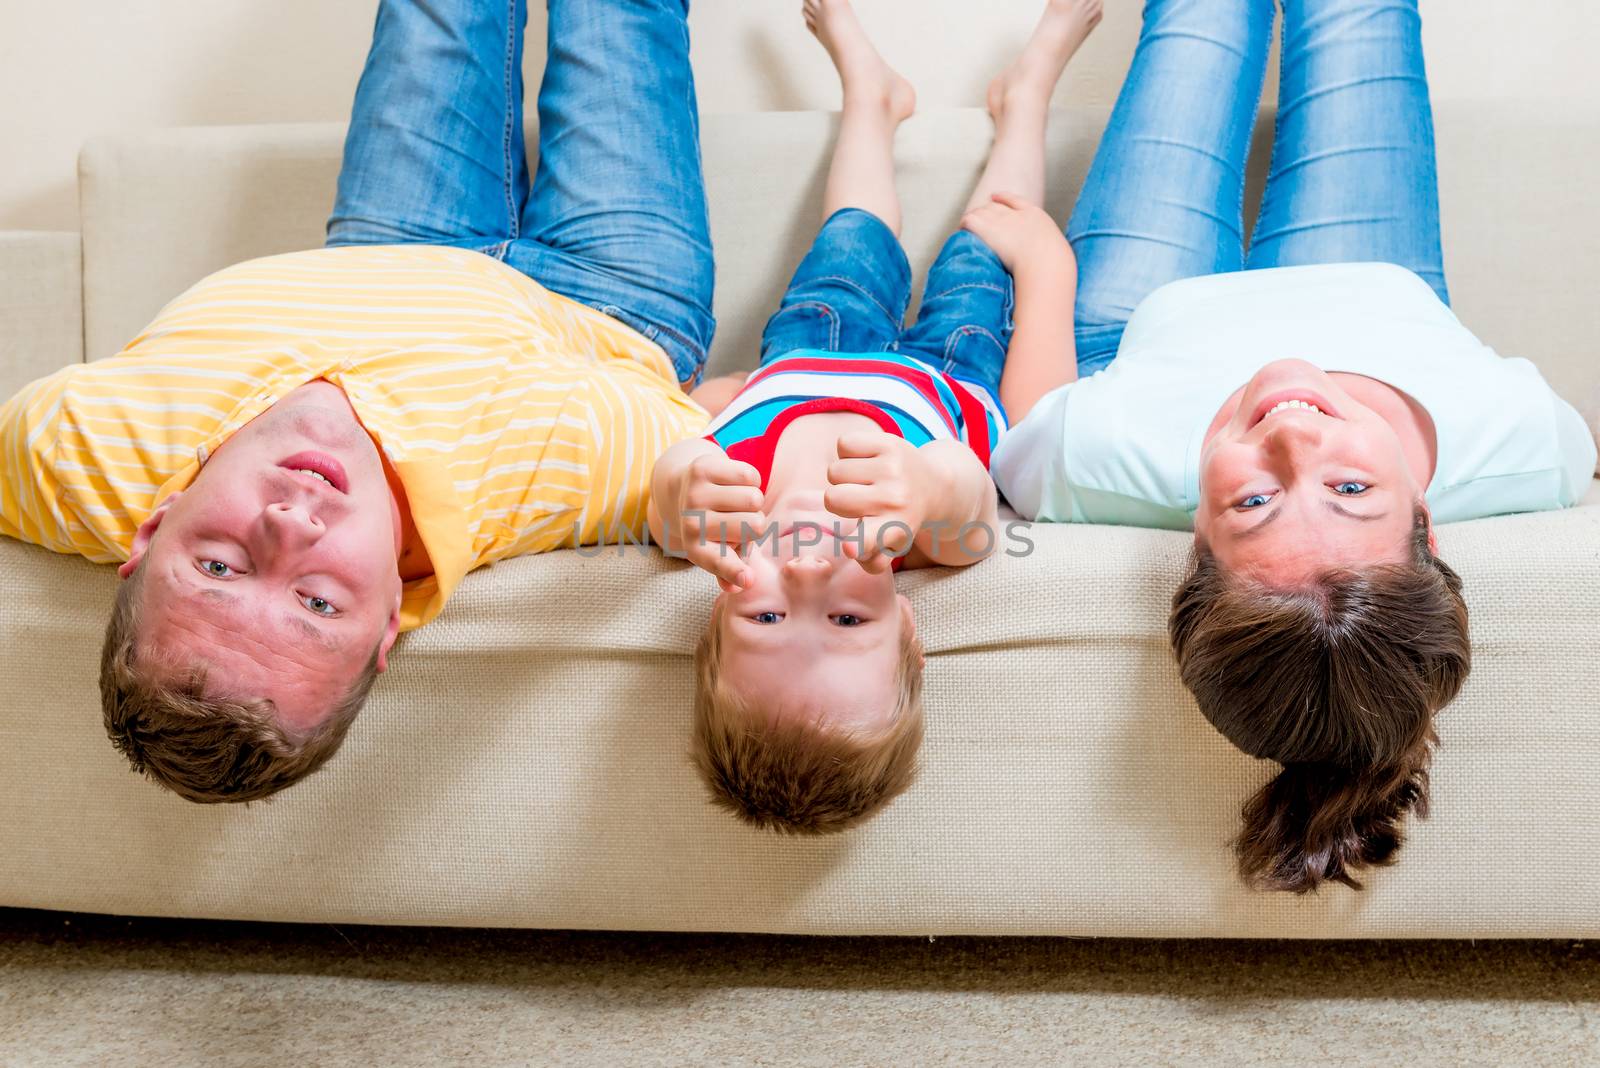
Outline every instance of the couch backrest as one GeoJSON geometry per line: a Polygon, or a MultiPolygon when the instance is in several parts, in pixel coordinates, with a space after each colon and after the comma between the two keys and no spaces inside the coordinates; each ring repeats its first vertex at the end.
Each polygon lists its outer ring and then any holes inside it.
{"type": "MultiPolygon", "coordinates": [[[[171,298],[205,274],[242,259],[320,245],[339,164],[342,129],[338,124],[179,129],[117,135],[87,144],[80,161],[86,352],[91,360],[113,354],[171,298]]],[[[1592,195],[1592,175],[1600,164],[1600,122],[1510,107],[1452,105],[1438,115],[1447,268],[1457,311],[1467,325],[1504,354],[1534,358],[1559,390],[1582,407],[1600,387],[1600,300],[1593,291],[1600,272],[1600,201],[1592,195]]],[[[703,125],[703,151],[718,263],[717,312],[720,324],[711,362],[712,371],[752,365],[763,325],[815,231],[835,116],[811,111],[708,116],[703,125]]],[[[920,114],[904,126],[898,144],[906,242],[913,264],[923,269],[956,222],[990,144],[990,119],[979,109],[920,114]]],[[[1069,108],[1054,115],[1050,144],[1052,212],[1065,220],[1107,118],[1105,108],[1069,108]]],[[[1258,190],[1267,157],[1259,136],[1252,183],[1258,190]]]]}

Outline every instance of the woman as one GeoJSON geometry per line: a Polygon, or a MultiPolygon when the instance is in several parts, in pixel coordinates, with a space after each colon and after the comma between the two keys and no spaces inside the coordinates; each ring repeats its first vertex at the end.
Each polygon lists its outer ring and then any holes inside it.
{"type": "Polygon", "coordinates": [[[1585,489],[1596,458],[1588,429],[1527,361],[1499,359],[1451,315],[1442,264],[1433,130],[1416,0],[1285,0],[1278,128],[1266,198],[1247,249],[1242,219],[1244,170],[1275,19],[1271,0],[1149,0],[1134,62],[1069,227],[1081,274],[1076,307],[1077,380],[1052,392],[1003,441],[992,466],[1001,490],[1022,515],[1043,520],[1116,523],[1195,530],[1193,568],[1175,597],[1169,632],[1183,680],[1210,721],[1241,750],[1285,765],[1281,774],[1246,803],[1236,848],[1242,875],[1256,887],[1306,892],[1331,879],[1356,887],[1360,868],[1392,861],[1406,813],[1425,809],[1433,714],[1455,696],[1471,665],[1461,579],[1438,557],[1434,523],[1574,505],[1585,489]]]}

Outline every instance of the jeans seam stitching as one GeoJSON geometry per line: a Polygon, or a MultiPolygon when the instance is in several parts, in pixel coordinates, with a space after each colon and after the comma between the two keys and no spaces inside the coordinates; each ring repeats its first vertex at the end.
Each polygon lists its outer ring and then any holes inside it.
{"type": "MultiPolygon", "coordinates": [[[[849,276],[836,275],[821,275],[809,280],[815,282],[836,282],[853,290],[870,302],[892,320],[895,319],[894,313],[863,286],[849,276]]],[[[903,306],[898,320],[903,321],[905,315],[903,306]]]]}
{"type": "Polygon", "coordinates": [[[517,0],[507,0],[507,34],[503,77],[506,103],[503,137],[503,160],[505,168],[503,185],[508,218],[507,233],[513,239],[520,235],[520,219],[514,201],[514,164],[512,149],[515,133],[516,103],[514,97],[515,59],[517,28],[517,0]]]}

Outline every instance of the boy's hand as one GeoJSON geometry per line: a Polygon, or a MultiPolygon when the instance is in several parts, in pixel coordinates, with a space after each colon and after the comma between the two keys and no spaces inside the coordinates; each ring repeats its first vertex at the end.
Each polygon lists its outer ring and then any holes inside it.
{"type": "Polygon", "coordinates": [[[971,210],[962,218],[962,227],[982,239],[998,256],[1008,271],[1014,275],[1036,264],[1076,264],[1074,254],[1062,231],[1053,218],[1039,206],[1010,194],[996,193],[990,203],[971,210]]]}
{"type": "Polygon", "coordinates": [[[720,451],[694,459],[685,472],[677,500],[684,554],[689,561],[716,576],[725,587],[747,588],[752,576],[739,552],[746,530],[759,537],[766,527],[759,473],[752,465],[731,459],[720,451]]]}
{"type": "Polygon", "coordinates": [[[861,542],[845,541],[846,552],[858,560],[864,568],[877,574],[890,568],[893,558],[907,553],[926,518],[928,503],[936,491],[931,483],[935,473],[929,471],[918,448],[898,436],[879,431],[862,431],[841,435],[837,443],[839,459],[830,464],[827,474],[831,487],[824,495],[824,505],[833,515],[861,520],[861,542]]]}

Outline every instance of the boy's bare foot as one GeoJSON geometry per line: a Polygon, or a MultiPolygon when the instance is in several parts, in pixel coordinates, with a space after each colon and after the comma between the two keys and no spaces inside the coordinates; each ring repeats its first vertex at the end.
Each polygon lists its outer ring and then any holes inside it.
{"type": "Polygon", "coordinates": [[[1008,111],[1026,108],[1042,115],[1068,62],[1102,19],[1103,0],[1047,0],[1045,11],[1027,43],[1016,59],[990,83],[987,99],[989,109],[997,124],[1008,111]]]}
{"type": "MultiPolygon", "coordinates": [[[[914,112],[916,103],[915,90],[911,83],[891,68],[878,52],[860,23],[849,0],[804,0],[804,16],[808,27],[828,51],[840,75],[846,107],[865,107],[882,108],[887,118],[894,123],[902,122],[914,112]]],[[[1094,0],[1097,10],[1100,0],[1094,0]]]]}

